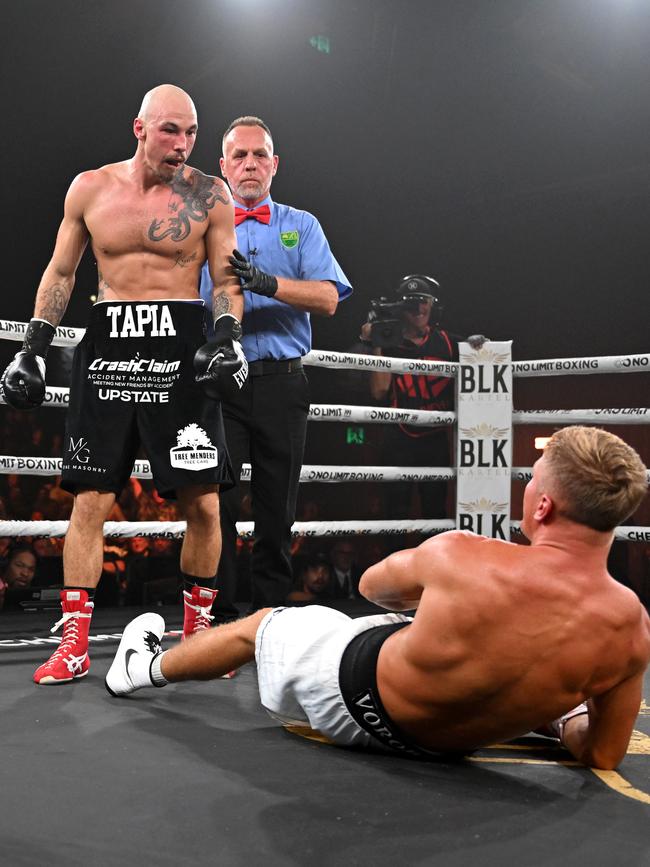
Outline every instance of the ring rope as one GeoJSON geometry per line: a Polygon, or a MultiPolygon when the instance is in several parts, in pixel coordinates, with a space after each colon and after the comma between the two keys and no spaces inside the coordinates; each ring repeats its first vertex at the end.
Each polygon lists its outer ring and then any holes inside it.
{"type": "MultiPolygon", "coordinates": [[[[450,519],[417,519],[419,520],[365,521],[319,521],[295,522],[292,527],[292,536],[370,535],[377,533],[398,534],[411,532],[434,533],[454,529],[456,523],[450,519]]],[[[131,538],[137,536],[160,536],[174,538],[183,536],[186,529],[186,521],[168,522],[104,522],[104,536],[108,538],[131,538]]],[[[26,536],[55,538],[65,536],[70,522],[66,521],[0,521],[0,537],[22,537],[26,536]]],[[[243,538],[254,538],[254,522],[236,522],[238,535],[243,538]]]]}
{"type": "MultiPolygon", "coordinates": [[[[516,361],[512,362],[513,376],[522,377],[556,376],[568,374],[619,373],[650,372],[650,354],[625,355],[516,361]]],[[[327,368],[372,370],[377,368],[392,372],[407,372],[417,374],[437,374],[452,378],[456,377],[459,366],[457,362],[437,362],[331,351],[313,350],[303,357],[304,364],[327,368]]],[[[51,345],[61,347],[74,347],[83,337],[86,329],[58,326],[51,345]]],[[[0,320],[0,337],[12,340],[23,340],[28,323],[10,320],[0,320]]]]}
{"type": "MultiPolygon", "coordinates": [[[[388,423],[418,426],[452,426],[456,419],[456,412],[419,411],[365,406],[326,404],[312,404],[309,411],[308,420],[312,421],[347,422],[382,424],[388,423]]],[[[644,407],[607,408],[562,410],[539,410],[513,411],[512,420],[514,424],[564,424],[587,423],[612,424],[650,424],[650,408],[644,407]]],[[[44,406],[68,407],[69,389],[64,387],[47,387],[44,406]]],[[[6,403],[4,397],[0,396],[0,403],[6,403]]]]}
{"type": "MultiPolygon", "coordinates": [[[[419,519],[415,520],[365,521],[323,521],[295,522],[292,527],[292,537],[306,536],[317,537],[348,535],[371,535],[380,534],[399,535],[414,532],[432,534],[455,529],[455,521],[448,519],[419,519]]],[[[131,538],[137,536],[179,538],[185,534],[186,522],[105,522],[103,535],[107,538],[131,538]]],[[[0,537],[44,537],[55,538],[65,536],[70,521],[0,521],[0,537]]],[[[614,530],[615,540],[650,542],[650,527],[636,526],[621,526],[614,530]]],[[[238,535],[243,538],[254,538],[254,522],[237,522],[238,535]]],[[[513,531],[521,533],[520,522],[512,520],[511,527],[513,531]]]]}
{"type": "MultiPolygon", "coordinates": [[[[456,478],[458,472],[452,467],[421,467],[413,466],[303,465],[301,469],[300,483],[385,482],[414,482],[452,480],[456,478]]],[[[33,457],[0,455],[0,474],[47,476],[60,475],[62,468],[62,459],[51,457],[33,457]]],[[[148,460],[136,460],[131,478],[152,479],[153,475],[148,460]]],[[[532,467],[511,467],[511,478],[515,481],[529,481],[532,477],[532,467]]],[[[251,481],[251,464],[243,463],[239,481],[251,481]]],[[[650,469],[646,475],[650,484],[650,469]]]]}
{"type": "MultiPolygon", "coordinates": [[[[349,405],[312,404],[309,411],[308,420],[315,421],[338,421],[381,424],[385,423],[404,424],[419,426],[450,426],[454,424],[456,419],[456,412],[419,411],[390,408],[349,405]]],[[[43,406],[53,406],[67,408],[69,401],[69,388],[63,387],[47,387],[43,406]]],[[[0,395],[0,403],[6,404],[4,396],[0,395]]]]}
{"type": "MultiPolygon", "coordinates": [[[[451,467],[376,466],[302,465],[300,482],[381,482],[406,481],[411,482],[449,480],[456,478],[456,469],[451,467]]],[[[47,476],[60,475],[62,468],[62,459],[51,457],[29,457],[0,455],[0,475],[5,474],[47,476]]],[[[149,460],[136,460],[132,477],[140,479],[153,479],[149,460]]],[[[249,481],[251,477],[251,465],[245,462],[242,466],[240,481],[249,481]]],[[[517,468],[517,479],[526,478],[522,473],[531,472],[526,468],[517,468]]]]}
{"type": "Polygon", "coordinates": [[[513,411],[512,416],[513,424],[555,424],[598,423],[611,425],[622,424],[650,424],[650,408],[639,407],[633,408],[622,408],[541,410],[513,411]]]}
{"type": "MultiPolygon", "coordinates": [[[[645,372],[650,366],[650,354],[566,359],[551,359],[512,363],[513,376],[537,376],[604,372],[645,372]]],[[[419,411],[407,412],[400,409],[335,405],[312,405],[309,420],[406,423],[414,425],[453,425],[457,414],[419,411]]],[[[344,369],[379,369],[420,374],[438,373],[451,377],[457,376],[460,365],[456,363],[441,363],[344,353],[312,351],[304,359],[306,364],[344,369]]],[[[446,520],[298,522],[293,525],[292,535],[339,535],[363,533],[403,533],[414,532],[433,533],[455,528],[455,521],[446,520]]],[[[542,410],[512,412],[512,424],[559,424],[576,423],[634,424],[650,422],[650,408],[614,408],[610,409],[542,410]]],[[[131,537],[137,535],[183,536],[186,522],[107,522],[104,528],[106,537],[131,537]]],[[[66,535],[69,521],[35,522],[0,521],[0,536],[66,535]]],[[[83,337],[84,329],[58,327],[52,345],[68,347],[76,345],[83,337]]],[[[615,538],[630,541],[650,541],[650,527],[622,527],[615,530],[615,538]]],[[[347,477],[342,477],[343,467],[326,479],[310,478],[304,480],[350,481],[367,480],[369,469],[348,468],[347,477]]],[[[16,340],[23,339],[27,324],[0,319],[0,335],[16,340]]],[[[46,388],[45,405],[66,406],[69,400],[69,388],[46,388]]],[[[455,470],[447,468],[409,468],[412,476],[418,469],[433,473],[440,470],[450,474],[431,478],[453,478],[455,470]]],[[[254,531],[254,523],[237,523],[238,534],[250,538],[254,531]]],[[[529,468],[512,468],[511,475],[515,478],[530,478],[529,468]]],[[[386,470],[398,471],[402,468],[376,468],[381,477],[371,480],[388,481],[386,470]]],[[[510,522],[514,532],[520,531],[518,522],[510,522]]],[[[144,479],[150,476],[142,466],[140,470],[144,479]]],[[[324,468],[322,474],[329,475],[332,468],[324,468]]],[[[133,471],[137,478],[137,463],[133,471]]],[[[33,467],[25,471],[34,474],[33,467]]],[[[0,403],[6,403],[1,395],[0,403]]]]}

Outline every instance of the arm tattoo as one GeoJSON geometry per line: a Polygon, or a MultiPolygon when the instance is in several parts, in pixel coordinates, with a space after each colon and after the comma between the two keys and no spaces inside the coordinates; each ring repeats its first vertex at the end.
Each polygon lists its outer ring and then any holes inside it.
{"type": "Polygon", "coordinates": [[[223,291],[217,292],[216,287],[213,291],[213,311],[212,309],[213,320],[216,320],[218,316],[231,312],[231,302],[228,294],[223,291]]]}
{"type": "Polygon", "coordinates": [[[64,314],[68,304],[73,287],[67,287],[60,283],[55,283],[48,287],[40,289],[37,307],[38,313],[35,309],[35,315],[39,318],[44,319],[54,326],[58,326],[64,314]]]}
{"type": "Polygon", "coordinates": [[[200,223],[208,219],[208,213],[217,203],[228,204],[228,198],[225,194],[221,182],[196,170],[192,170],[186,178],[181,171],[176,174],[170,184],[172,194],[180,197],[182,203],[170,202],[170,211],[177,211],[176,215],[165,220],[167,226],[163,229],[163,220],[154,219],[148,228],[148,239],[155,242],[170,237],[172,241],[181,242],[191,234],[191,220],[200,223]]]}

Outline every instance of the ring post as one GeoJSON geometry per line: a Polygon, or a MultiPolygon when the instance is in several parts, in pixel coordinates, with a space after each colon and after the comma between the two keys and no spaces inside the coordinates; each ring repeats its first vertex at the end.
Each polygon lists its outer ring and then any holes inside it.
{"type": "Polygon", "coordinates": [[[512,451],[512,341],[493,342],[488,341],[479,349],[474,349],[468,342],[459,343],[460,370],[457,379],[457,465],[456,528],[504,540],[510,540],[510,507],[512,451]]]}

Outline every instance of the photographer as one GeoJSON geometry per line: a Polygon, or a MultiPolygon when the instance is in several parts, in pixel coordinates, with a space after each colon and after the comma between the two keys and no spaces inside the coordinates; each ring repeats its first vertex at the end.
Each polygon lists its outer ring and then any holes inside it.
{"type": "MultiPolygon", "coordinates": [[[[368,320],[362,327],[361,340],[376,355],[446,362],[458,361],[458,336],[440,328],[443,306],[439,298],[439,284],[432,278],[423,274],[403,277],[397,289],[395,300],[373,299],[368,320]]],[[[413,410],[450,411],[454,410],[454,383],[452,379],[436,375],[418,375],[373,371],[370,375],[370,390],[374,400],[394,407],[413,410]]],[[[383,465],[450,467],[451,455],[450,444],[451,428],[444,426],[425,427],[399,424],[386,426],[381,456],[383,465]]],[[[411,505],[414,483],[398,482],[384,485],[386,517],[390,519],[403,519],[417,516],[411,505]]],[[[446,517],[447,482],[416,483],[420,501],[420,514],[428,519],[446,517]]]]}

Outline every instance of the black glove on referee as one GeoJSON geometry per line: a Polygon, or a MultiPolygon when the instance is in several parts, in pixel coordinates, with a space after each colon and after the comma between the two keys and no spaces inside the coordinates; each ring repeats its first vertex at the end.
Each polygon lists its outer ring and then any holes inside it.
{"type": "Polygon", "coordinates": [[[232,255],[229,259],[235,273],[242,280],[242,288],[270,298],[276,294],[278,287],[277,278],[262,271],[253,265],[235,248],[232,255]]]}

